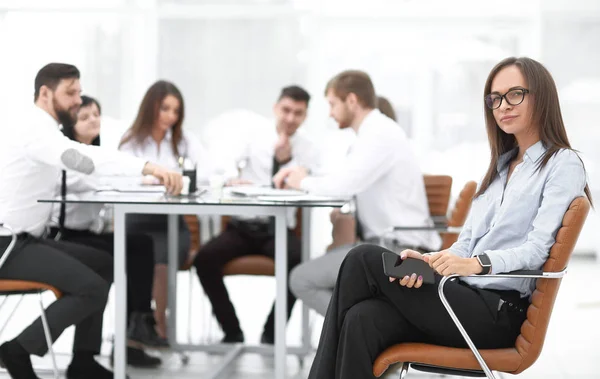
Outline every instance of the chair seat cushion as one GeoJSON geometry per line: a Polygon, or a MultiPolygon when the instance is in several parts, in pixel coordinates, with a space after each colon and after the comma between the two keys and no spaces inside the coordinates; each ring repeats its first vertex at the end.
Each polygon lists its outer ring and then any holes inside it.
{"type": "Polygon", "coordinates": [[[2,279],[0,282],[0,295],[28,294],[47,290],[52,291],[55,295],[57,299],[63,296],[61,291],[54,287],[50,285],[42,283],[29,281],[15,280],[6,280],[2,279]]]}
{"type": "MultiPolygon", "coordinates": [[[[387,349],[378,356],[373,365],[373,372],[376,377],[381,376],[390,365],[397,362],[406,362],[426,364],[432,366],[436,366],[460,369],[481,370],[481,367],[470,349],[466,348],[455,348],[419,343],[405,343],[392,346],[387,349]]],[[[480,354],[492,370],[504,372],[513,372],[517,370],[522,361],[522,357],[513,346],[510,348],[479,350],[480,354]]]]}
{"type": "Polygon", "coordinates": [[[273,259],[262,255],[249,255],[234,259],[225,265],[223,271],[223,275],[255,275],[274,276],[275,272],[275,265],[273,259]]]}

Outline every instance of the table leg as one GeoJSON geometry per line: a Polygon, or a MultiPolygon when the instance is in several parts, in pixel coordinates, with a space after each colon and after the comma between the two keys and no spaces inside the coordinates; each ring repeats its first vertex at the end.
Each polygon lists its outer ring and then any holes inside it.
{"type": "Polygon", "coordinates": [[[177,346],[177,275],[179,263],[178,241],[179,221],[179,215],[175,214],[169,214],[168,217],[168,306],[167,329],[168,339],[172,348],[176,350],[177,346]]]}
{"type": "Polygon", "coordinates": [[[279,211],[275,217],[275,265],[276,287],[275,339],[275,379],[284,379],[286,370],[286,333],[287,311],[287,233],[286,208],[278,208],[279,211]]]}
{"type": "Polygon", "coordinates": [[[126,363],[127,359],[126,342],[126,323],[127,295],[126,264],[125,255],[126,251],[125,242],[125,237],[126,233],[125,226],[125,212],[117,205],[115,205],[114,216],[114,272],[115,300],[116,304],[115,309],[115,326],[114,349],[114,371],[116,379],[126,379],[126,363]]]}

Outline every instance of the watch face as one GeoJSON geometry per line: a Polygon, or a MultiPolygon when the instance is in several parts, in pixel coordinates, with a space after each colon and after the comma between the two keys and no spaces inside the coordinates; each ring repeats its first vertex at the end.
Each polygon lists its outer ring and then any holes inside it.
{"type": "Polygon", "coordinates": [[[478,255],[477,258],[479,262],[482,267],[489,267],[491,266],[491,262],[488,256],[486,255],[478,255]]]}

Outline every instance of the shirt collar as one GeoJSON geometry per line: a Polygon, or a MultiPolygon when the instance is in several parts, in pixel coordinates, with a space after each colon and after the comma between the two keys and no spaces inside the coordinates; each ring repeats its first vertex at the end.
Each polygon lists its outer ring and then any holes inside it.
{"type": "MultiPolygon", "coordinates": [[[[160,144],[165,143],[169,143],[170,145],[172,138],[172,131],[170,128],[165,134],[164,138],[161,140],[160,144]]],[[[156,143],[152,136],[152,134],[149,134],[144,141],[145,141],[146,144],[151,144],[151,145],[156,143]]]]}
{"type": "MultiPolygon", "coordinates": [[[[527,149],[523,157],[527,159],[532,163],[536,163],[547,150],[542,141],[538,141],[527,149]]],[[[497,171],[501,172],[517,153],[518,151],[518,147],[516,147],[503,154],[498,158],[497,167],[497,171]]]]}
{"type": "Polygon", "coordinates": [[[55,126],[56,124],[57,128],[62,129],[62,125],[57,121],[46,111],[40,107],[34,104],[34,107],[40,116],[45,118],[45,121],[52,122],[55,126]]]}
{"type": "Polygon", "coordinates": [[[547,149],[544,145],[541,140],[536,143],[527,149],[525,153],[525,157],[529,158],[532,163],[536,163],[544,154],[547,150],[547,149]]]}
{"type": "Polygon", "coordinates": [[[165,134],[165,135],[162,141],[171,142],[172,138],[172,130],[170,127],[165,134]]]}
{"type": "Polygon", "coordinates": [[[356,133],[356,135],[360,135],[362,133],[361,132],[366,125],[368,125],[370,119],[371,119],[378,116],[376,115],[381,115],[381,112],[377,109],[372,109],[364,118],[361,123],[361,124],[356,133]]]}

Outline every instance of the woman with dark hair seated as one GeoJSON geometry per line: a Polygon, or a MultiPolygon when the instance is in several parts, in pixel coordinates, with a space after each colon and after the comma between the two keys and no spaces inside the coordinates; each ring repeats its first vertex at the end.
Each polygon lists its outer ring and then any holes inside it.
{"type": "MultiPolygon", "coordinates": [[[[556,87],[551,75],[543,65],[529,58],[507,58],[494,67],[488,77],[484,90],[485,120],[492,158],[473,202],[470,215],[456,243],[449,249],[424,255],[412,250],[404,250],[400,257],[422,259],[436,272],[434,284],[423,284],[423,278],[415,274],[396,280],[386,277],[383,271],[382,254],[387,249],[373,245],[360,245],[348,254],[340,269],[335,288],[326,316],[318,350],[309,375],[309,379],[356,378],[373,378],[372,365],[377,356],[390,345],[406,342],[423,342],[465,349],[466,343],[445,309],[438,295],[438,285],[441,277],[456,274],[463,276],[524,270],[539,270],[545,262],[566,211],[574,199],[585,194],[591,199],[583,163],[569,143],[563,122],[556,87]]],[[[535,283],[533,279],[515,278],[460,279],[446,283],[445,290],[446,297],[476,346],[485,349],[513,347],[521,328],[535,283]]]]}
{"type": "MultiPolygon", "coordinates": [[[[127,287],[128,345],[127,352],[128,364],[138,367],[155,367],[161,364],[161,359],[145,354],[142,346],[163,347],[151,321],[151,311],[152,288],[154,270],[153,243],[151,237],[138,233],[127,233],[126,247],[127,287]]],[[[103,204],[68,203],[61,209],[61,205],[56,205],[53,210],[51,236],[60,235],[60,240],[74,242],[94,247],[114,254],[114,234],[106,231],[111,221],[105,217],[106,209],[103,204]]],[[[88,96],[83,96],[75,125],[63,125],[63,133],[71,139],[82,143],[100,146],[101,107],[98,101],[88,96]]],[[[98,178],[70,172],[67,176],[66,189],[68,194],[92,192],[100,188],[102,184],[98,178]]],[[[59,191],[62,186],[58,183],[59,191]]]]}

